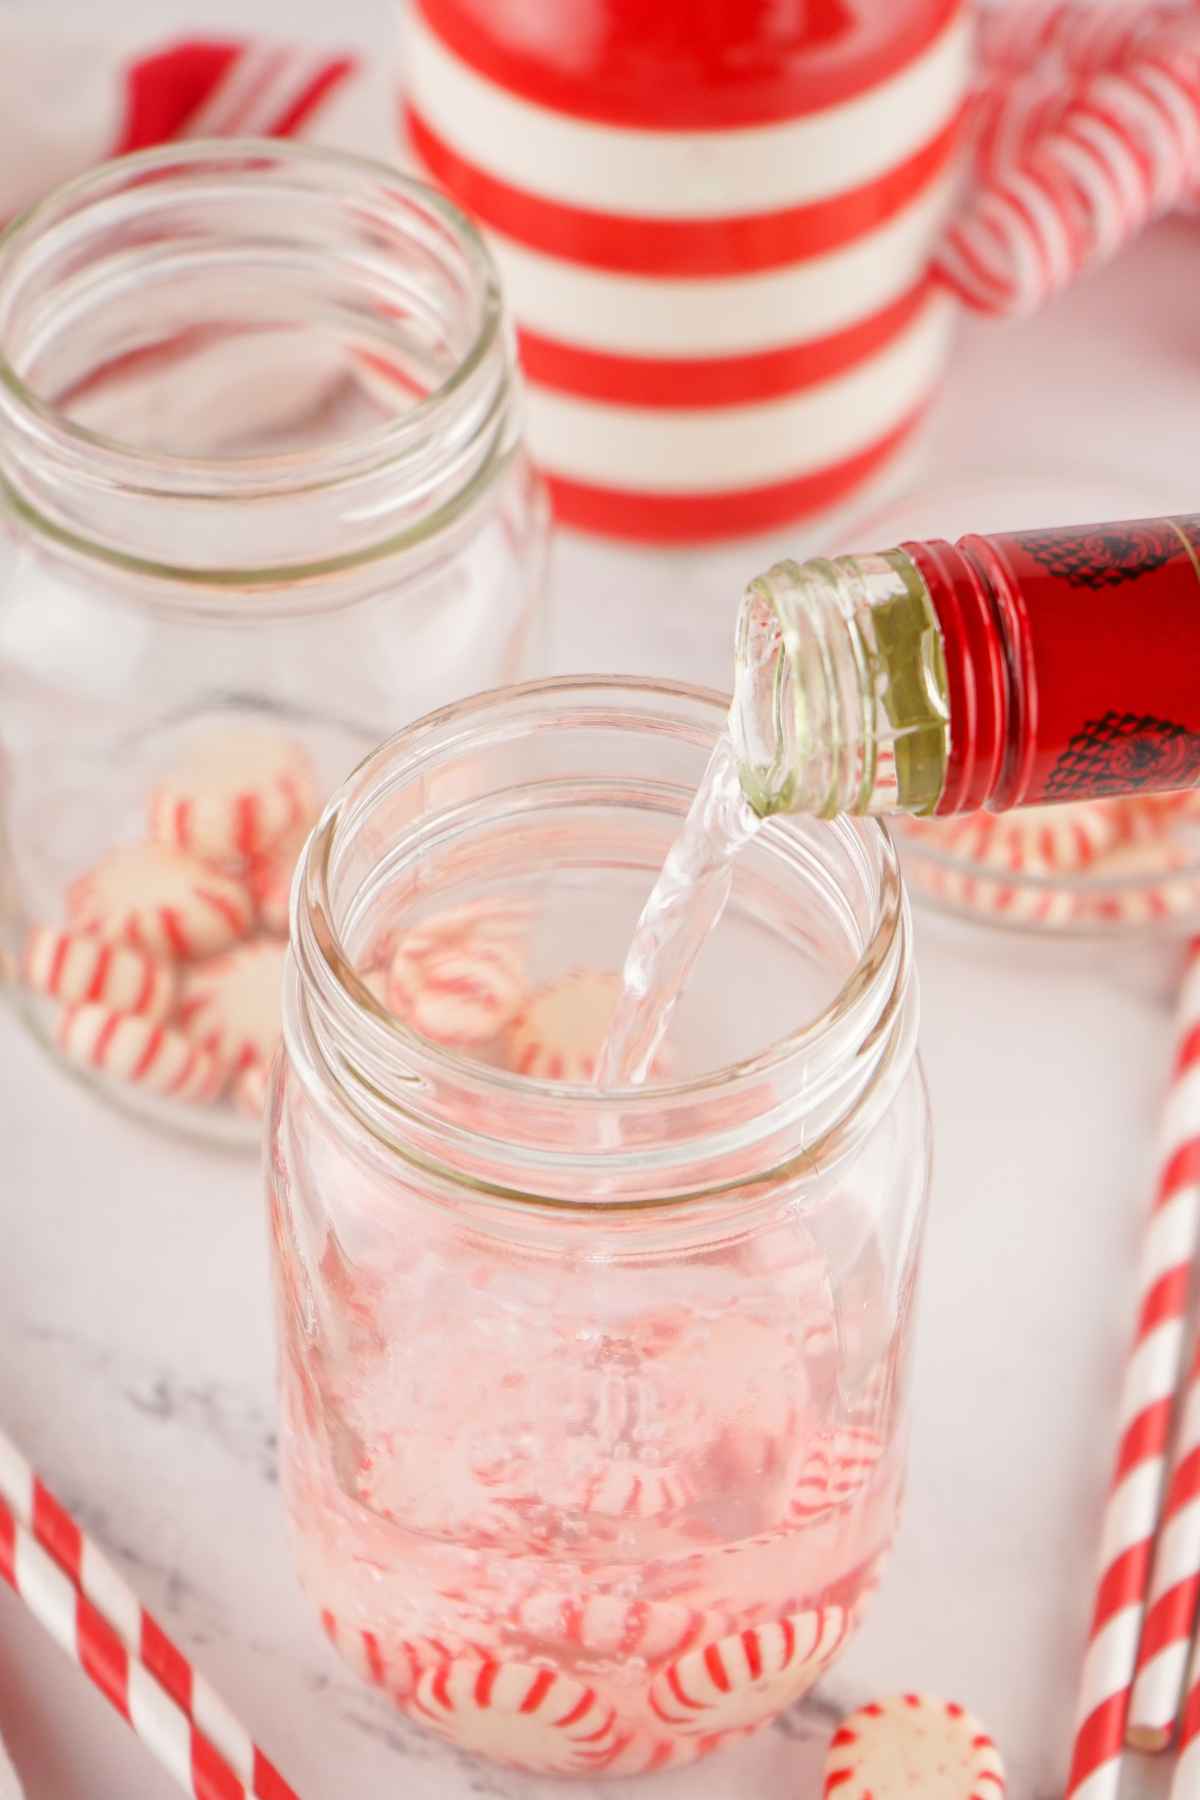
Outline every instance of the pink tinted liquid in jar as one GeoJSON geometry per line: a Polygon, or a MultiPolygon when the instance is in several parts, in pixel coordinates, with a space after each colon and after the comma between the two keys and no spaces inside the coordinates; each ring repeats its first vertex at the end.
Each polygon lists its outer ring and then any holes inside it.
{"type": "Polygon", "coordinates": [[[736,1741],[793,1702],[831,1665],[854,1629],[894,1534],[903,1456],[904,1369],[925,1186],[926,1119],[913,1048],[907,921],[889,845],[875,825],[771,821],[737,859],[726,913],[698,959],[645,1088],[608,1092],[512,1071],[547,989],[582,970],[617,978],[636,919],[699,781],[720,722],[717,703],[670,687],[550,684],[475,701],[394,740],[354,778],[314,840],[286,1005],[288,1056],[274,1096],[271,1195],[282,1361],[285,1490],[302,1581],[340,1652],[409,1715],[459,1746],[532,1771],[617,1775],[675,1766],[736,1741]],[[468,1048],[423,1040],[376,1003],[398,945],[464,911],[502,924],[522,970],[516,1013],[468,1048]]]}

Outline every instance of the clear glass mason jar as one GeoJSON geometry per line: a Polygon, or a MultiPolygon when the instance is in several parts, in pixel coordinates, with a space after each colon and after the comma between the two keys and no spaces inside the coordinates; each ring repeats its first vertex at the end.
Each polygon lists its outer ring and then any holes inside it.
{"type": "MultiPolygon", "coordinates": [[[[292,859],[322,797],[380,739],[435,705],[539,670],[547,509],[523,448],[512,346],[492,259],[466,218],[438,195],[385,166],[292,144],[247,141],[175,145],[110,164],[65,187],[11,226],[0,242],[0,471],[8,551],[0,585],[0,756],[3,762],[3,940],[14,968],[33,927],[79,926],[140,942],[169,959],[243,934],[285,928],[287,867],[272,869],[267,852],[292,859]],[[178,866],[109,852],[150,838],[220,869],[209,881],[228,917],[204,916],[192,942],[194,892],[178,866]],[[298,803],[281,809],[255,788],[286,754],[300,765],[298,803]],[[204,842],[180,824],[179,797],[220,814],[204,842]],[[228,830],[241,785],[261,808],[248,839],[228,830]],[[254,919],[228,881],[258,897],[273,875],[272,908],[254,919]]],[[[210,1091],[146,1038],[146,1020],[110,1041],[62,1024],[60,1001],[129,1005],[132,964],[100,975],[77,947],[52,976],[46,932],[25,968],[27,1012],[37,1029],[117,1096],[218,1132],[252,1131],[228,1107],[187,1104],[210,1091]]]]}
{"type": "Polygon", "coordinates": [[[726,705],[703,690],[643,682],[560,680],[483,696],[436,714],[387,743],[340,789],[310,841],[296,889],[267,1171],[281,1347],[284,1489],[302,1581],[337,1647],[401,1707],[461,1746],[529,1770],[622,1775],[685,1763],[767,1721],[807,1688],[839,1651],[875,1585],[896,1526],[904,1452],[907,1362],[929,1161],[926,1101],[914,1044],[917,1009],[907,906],[887,831],[873,820],[770,819],[737,861],[730,903],[683,996],[658,1070],[645,1088],[609,1091],[515,1073],[522,1018],[483,1060],[420,1038],[381,1004],[378,966],[415,926],[427,935],[464,916],[517,927],[528,988],[539,994],[569,971],[617,971],[639,909],[697,787],[726,705]]]}

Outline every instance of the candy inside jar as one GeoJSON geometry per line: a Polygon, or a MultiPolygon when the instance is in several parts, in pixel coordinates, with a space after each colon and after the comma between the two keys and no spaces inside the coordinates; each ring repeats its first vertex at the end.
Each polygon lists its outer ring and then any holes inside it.
{"type": "Polygon", "coordinates": [[[214,149],[201,142],[168,146],[91,171],[13,223],[0,244],[0,472],[10,549],[0,581],[0,961],[39,1037],[110,1098],[177,1127],[252,1144],[278,1025],[278,980],[291,874],[302,842],[333,785],[397,725],[476,689],[515,679],[537,665],[547,505],[520,445],[517,380],[494,266],[471,224],[438,196],[389,168],[287,142],[214,149]]]}
{"type": "Polygon", "coordinates": [[[131,814],[122,838],[72,881],[63,892],[60,915],[30,927],[17,970],[29,1006],[65,1060],[101,1082],[126,1103],[181,1109],[219,1107],[238,1135],[262,1115],[267,1072],[279,1044],[282,971],[288,925],[287,896],[296,859],[316,816],[318,796],[330,783],[299,738],[240,722],[181,733],[166,761],[155,746],[160,775],[131,814]]]}
{"type": "Polygon", "coordinates": [[[350,1664],[414,1720],[460,1747],[538,1773],[617,1775],[672,1768],[739,1741],[799,1698],[843,1652],[877,1583],[896,1527],[903,1468],[907,1350],[925,1184],[925,1109],[915,1065],[907,923],[887,838],[873,823],[769,822],[739,859],[726,912],[696,965],[642,1088],[599,1089],[594,1081],[633,927],[697,786],[722,719],[719,702],[671,688],[563,683],[484,697],[421,725],[379,752],[336,797],[311,841],[300,878],[269,1168],[282,1375],[284,1485],[300,1574],[328,1635],[350,1664]]]}
{"type": "Polygon", "coordinates": [[[1200,920],[1200,798],[1193,792],[1120,798],[1025,809],[1006,815],[979,813],[943,821],[906,819],[895,822],[911,887],[918,896],[949,911],[989,924],[1070,934],[1187,932],[1200,920]]]}

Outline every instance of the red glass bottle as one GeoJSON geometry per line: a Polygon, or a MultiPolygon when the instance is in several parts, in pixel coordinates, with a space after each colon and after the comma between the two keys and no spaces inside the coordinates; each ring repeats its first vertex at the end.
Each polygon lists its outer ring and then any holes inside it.
{"type": "Polygon", "coordinates": [[[732,726],[745,788],[759,811],[952,813],[1183,789],[1200,782],[1200,514],[913,543],[872,555],[779,564],[749,587],[740,617],[732,726]]]}
{"type": "Polygon", "coordinates": [[[408,138],[425,170],[482,223],[499,263],[529,381],[529,437],[563,519],[587,529],[646,539],[699,539],[757,529],[820,510],[847,495],[906,440],[939,382],[954,310],[931,286],[927,264],[954,195],[954,149],[972,61],[965,0],[409,0],[403,60],[408,138]]]}

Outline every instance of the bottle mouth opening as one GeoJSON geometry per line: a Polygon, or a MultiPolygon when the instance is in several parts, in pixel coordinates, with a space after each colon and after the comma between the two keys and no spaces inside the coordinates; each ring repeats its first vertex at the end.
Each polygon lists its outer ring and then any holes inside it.
{"type": "Polygon", "coordinates": [[[0,404],[11,440],[2,471],[20,512],[75,547],[189,575],[339,565],[388,552],[456,500],[511,446],[511,358],[495,265],[474,227],[449,201],[381,163],[278,141],[222,140],[169,146],[108,163],[59,189],[9,226],[0,239],[0,404]],[[253,502],[266,523],[227,547],[220,521],[222,504],[253,502]],[[296,532],[296,510],[314,506],[327,527],[336,508],[336,556],[312,554],[317,533],[296,532]],[[103,507],[127,501],[142,508],[139,529],[106,524],[103,507]],[[172,520],[159,532],[144,522],[150,501],[172,520]]]}
{"type": "Polygon", "coordinates": [[[730,910],[701,961],[681,1034],[687,1050],[643,1087],[610,1091],[530,1077],[429,1042],[392,1015],[363,977],[364,947],[381,934],[393,943],[397,919],[427,922],[437,906],[519,894],[536,912],[535,942],[543,947],[588,916],[604,969],[619,969],[632,923],[685,812],[727,710],[720,695],[660,683],[562,680],[487,695],[432,716],[384,745],[335,796],[310,842],[293,897],[293,950],[298,973],[285,1013],[292,1066],[314,1092],[332,1093],[388,1150],[497,1198],[572,1207],[654,1206],[745,1188],[786,1167],[798,1176],[821,1171],[847,1149],[911,1059],[909,923],[888,835],[872,821],[771,820],[739,860],[730,910]]]}
{"type": "Polygon", "coordinates": [[[730,718],[744,791],[753,810],[763,818],[788,810],[794,795],[795,771],[802,766],[802,748],[797,742],[798,709],[793,686],[794,657],[789,652],[786,624],[777,603],[762,581],[753,582],[745,592],[737,620],[734,700],[730,718]]]}

